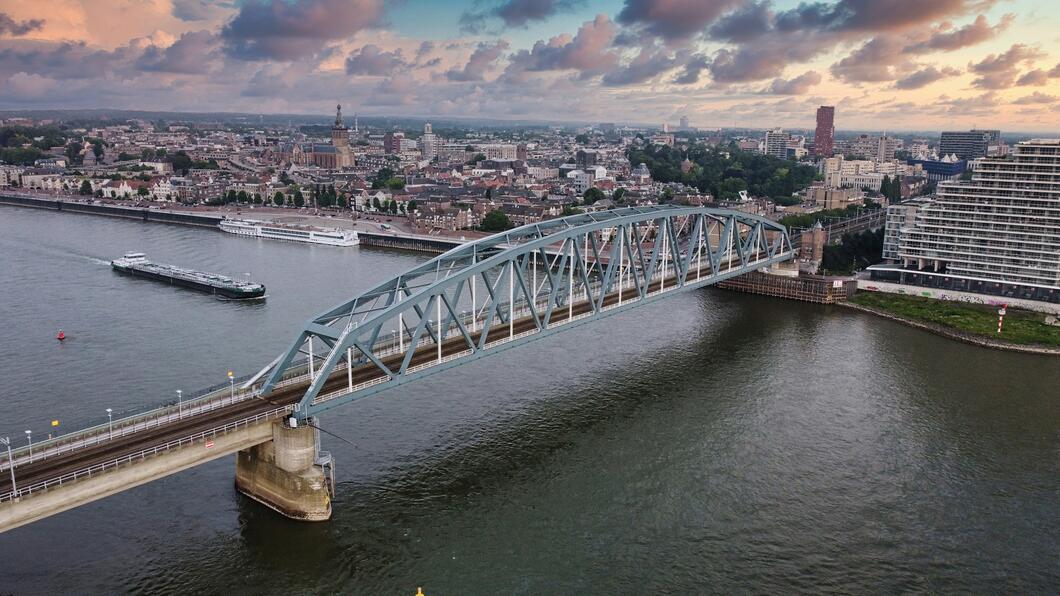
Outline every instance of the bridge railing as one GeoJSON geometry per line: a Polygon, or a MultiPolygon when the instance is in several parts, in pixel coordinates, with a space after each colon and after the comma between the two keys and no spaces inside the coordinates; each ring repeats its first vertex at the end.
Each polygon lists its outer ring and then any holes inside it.
{"type": "MultiPolygon", "coordinates": [[[[161,406],[151,406],[147,409],[129,415],[129,411],[122,412],[113,422],[106,421],[46,440],[12,449],[12,456],[16,466],[42,460],[153,428],[165,423],[203,414],[257,396],[257,387],[240,390],[237,385],[250,379],[251,374],[230,381],[195,391],[190,397],[161,406]],[[236,386],[237,390],[232,394],[231,386],[236,386]]],[[[302,379],[307,369],[307,364],[299,363],[289,368],[279,386],[285,386],[302,379]]],[[[6,451],[0,451],[0,470],[7,470],[11,465],[6,451]]]]}
{"type": "Polygon", "coordinates": [[[24,486],[18,486],[16,490],[0,494],[0,503],[24,497],[35,492],[69,483],[108,471],[123,465],[168,451],[190,445],[202,440],[270,419],[282,417],[293,409],[289,405],[264,412],[208,430],[195,433],[188,436],[91,466],[44,481],[24,486]]]}

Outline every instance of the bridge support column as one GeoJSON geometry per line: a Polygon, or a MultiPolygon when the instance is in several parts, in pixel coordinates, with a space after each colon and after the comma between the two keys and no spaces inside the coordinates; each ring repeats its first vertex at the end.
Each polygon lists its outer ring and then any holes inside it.
{"type": "Polygon", "coordinates": [[[307,425],[290,428],[286,419],[273,422],[272,440],[238,452],[235,486],[240,492],[290,518],[305,521],[321,521],[329,519],[332,513],[330,487],[323,465],[318,463],[319,449],[317,430],[307,425]]]}

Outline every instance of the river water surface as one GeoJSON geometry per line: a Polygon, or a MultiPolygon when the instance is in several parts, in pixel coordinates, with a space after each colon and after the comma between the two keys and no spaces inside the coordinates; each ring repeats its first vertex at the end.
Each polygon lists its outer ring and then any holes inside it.
{"type": "MultiPolygon", "coordinates": [[[[974,592],[1057,593],[1060,583],[1060,360],[963,345],[857,312],[708,289],[688,292],[466,365],[323,415],[324,445],[336,458],[338,487],[333,520],[315,525],[288,521],[234,492],[234,455],[0,535],[0,593],[412,594],[422,585],[426,594],[590,594],[856,592],[974,592]]],[[[0,436],[46,436],[52,418],[71,429],[106,420],[105,408],[121,412],[173,400],[177,388],[187,392],[255,371],[284,349],[304,319],[428,257],[411,253],[310,246],[234,237],[210,230],[0,207],[0,436]],[[155,260],[203,270],[250,276],[269,287],[265,304],[239,304],[111,272],[107,261],[135,249],[155,260]],[[60,345],[53,336],[61,326],[70,338],[60,345]]]]}

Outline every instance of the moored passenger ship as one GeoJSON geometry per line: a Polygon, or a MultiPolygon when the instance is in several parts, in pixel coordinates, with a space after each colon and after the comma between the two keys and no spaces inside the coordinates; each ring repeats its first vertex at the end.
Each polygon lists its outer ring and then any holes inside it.
{"type": "Polygon", "coordinates": [[[357,232],[352,230],[332,229],[322,229],[310,227],[280,225],[264,221],[235,219],[223,219],[218,225],[222,231],[239,235],[262,238],[338,246],[356,246],[359,242],[357,232]]]}

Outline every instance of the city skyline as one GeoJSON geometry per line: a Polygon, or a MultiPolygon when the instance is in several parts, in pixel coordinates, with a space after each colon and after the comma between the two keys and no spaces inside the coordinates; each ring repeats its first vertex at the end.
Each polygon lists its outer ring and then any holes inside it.
{"type": "Polygon", "coordinates": [[[0,4],[0,109],[101,108],[168,111],[327,114],[339,100],[350,113],[550,121],[678,122],[685,115],[695,127],[794,127],[812,130],[818,105],[836,106],[835,129],[904,130],[988,128],[1049,133],[1060,129],[1060,20],[1045,0],[943,0],[928,4],[902,0],[853,0],[808,4],[789,1],[517,0],[452,3],[315,0],[281,1],[144,0],[140,1],[52,0],[0,4]]]}

